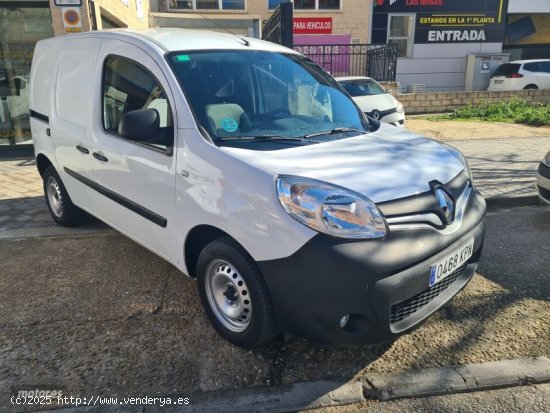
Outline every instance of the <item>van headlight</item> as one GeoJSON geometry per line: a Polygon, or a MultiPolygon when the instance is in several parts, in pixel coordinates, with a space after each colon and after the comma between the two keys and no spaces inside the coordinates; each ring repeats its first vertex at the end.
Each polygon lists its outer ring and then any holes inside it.
{"type": "Polygon", "coordinates": [[[359,194],[341,187],[335,186],[328,183],[312,179],[292,176],[280,176],[276,184],[278,198],[285,211],[301,223],[317,231],[338,237],[356,239],[371,239],[385,237],[388,232],[386,221],[377,206],[369,199],[359,194]]]}
{"type": "Polygon", "coordinates": [[[542,163],[549,167],[550,167],[550,150],[545,156],[542,161],[542,163]]]}

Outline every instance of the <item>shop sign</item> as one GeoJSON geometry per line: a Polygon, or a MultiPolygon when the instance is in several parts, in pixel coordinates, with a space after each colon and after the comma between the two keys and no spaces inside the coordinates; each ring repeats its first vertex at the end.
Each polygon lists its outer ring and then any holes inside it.
{"type": "Polygon", "coordinates": [[[502,10],[505,14],[509,0],[374,0],[374,12],[398,13],[409,12],[464,12],[498,11],[502,10]]]}
{"type": "Polygon", "coordinates": [[[82,32],[82,23],[80,13],[80,7],[61,7],[62,14],[65,31],[67,33],[73,33],[82,32]]]}
{"type": "Polygon", "coordinates": [[[504,38],[506,14],[508,0],[374,0],[374,16],[380,16],[378,21],[386,21],[386,28],[378,27],[378,33],[387,28],[387,15],[391,13],[416,13],[416,19],[414,44],[447,43],[459,43],[502,42],[504,38]]]}
{"type": "Polygon", "coordinates": [[[332,17],[305,17],[303,18],[293,18],[293,34],[332,34],[332,17]]]}
{"type": "Polygon", "coordinates": [[[415,43],[456,43],[479,42],[502,42],[504,35],[504,18],[492,13],[479,13],[475,14],[459,13],[417,13],[415,35],[415,43]]]}
{"type": "Polygon", "coordinates": [[[82,0],[54,0],[54,5],[57,6],[82,6],[82,0]]]}

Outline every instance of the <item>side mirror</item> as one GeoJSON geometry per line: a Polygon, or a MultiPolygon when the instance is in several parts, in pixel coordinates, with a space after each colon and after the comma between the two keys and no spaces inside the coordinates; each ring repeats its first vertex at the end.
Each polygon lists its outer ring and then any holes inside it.
{"type": "Polygon", "coordinates": [[[159,130],[160,121],[159,112],[155,109],[150,108],[146,109],[143,109],[131,111],[123,115],[118,127],[118,134],[123,137],[138,142],[145,142],[154,140],[159,130]]]}

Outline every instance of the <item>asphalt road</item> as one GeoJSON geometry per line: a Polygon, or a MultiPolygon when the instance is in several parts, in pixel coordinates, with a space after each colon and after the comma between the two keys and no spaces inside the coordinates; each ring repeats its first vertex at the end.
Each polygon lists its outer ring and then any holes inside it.
{"type": "Polygon", "coordinates": [[[21,390],[36,388],[62,390],[65,395],[112,395],[136,397],[175,394],[185,397],[203,391],[244,388],[325,379],[349,380],[366,371],[395,372],[418,368],[444,366],[532,356],[550,356],[550,288],[548,266],[550,223],[550,207],[537,206],[498,211],[488,214],[486,246],[478,273],[469,285],[452,303],[428,320],[421,328],[389,345],[374,347],[341,348],[327,347],[296,338],[278,339],[269,346],[251,351],[239,349],[222,340],[209,325],[200,306],[193,281],[185,277],[170,265],[123,236],[116,234],[0,241],[0,408],[13,410],[8,398],[21,390]]]}

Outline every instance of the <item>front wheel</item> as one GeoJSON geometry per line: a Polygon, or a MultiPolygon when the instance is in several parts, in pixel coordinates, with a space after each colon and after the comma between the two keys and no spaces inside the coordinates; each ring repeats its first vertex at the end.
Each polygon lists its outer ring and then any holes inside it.
{"type": "Polygon", "coordinates": [[[46,201],[48,208],[53,219],[60,225],[68,227],[73,227],[79,225],[85,220],[86,216],[85,212],[73,204],[65,187],[59,175],[53,166],[49,165],[44,171],[43,176],[43,184],[46,201]]]}
{"type": "Polygon", "coordinates": [[[208,317],[219,334],[232,343],[245,348],[252,348],[262,345],[274,337],[279,331],[276,321],[272,302],[267,287],[255,262],[235,241],[228,237],[224,237],[213,241],[204,248],[199,257],[197,267],[197,285],[200,298],[208,317]]]}

